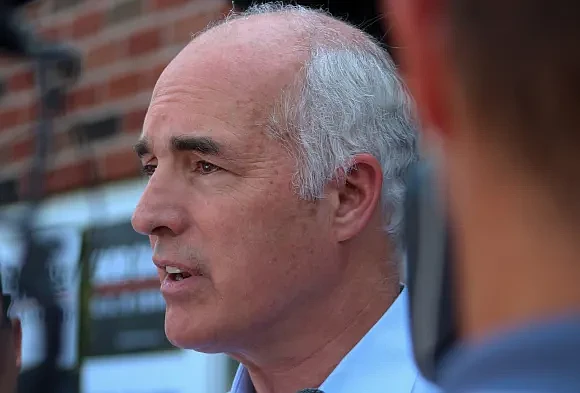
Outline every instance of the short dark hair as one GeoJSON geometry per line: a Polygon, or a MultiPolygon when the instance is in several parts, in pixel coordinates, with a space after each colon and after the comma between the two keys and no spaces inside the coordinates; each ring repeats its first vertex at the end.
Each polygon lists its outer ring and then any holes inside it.
{"type": "Polygon", "coordinates": [[[486,133],[483,137],[498,146],[504,146],[522,168],[533,170],[533,175],[550,190],[559,203],[569,208],[576,206],[580,193],[580,155],[577,151],[580,141],[580,36],[579,3],[575,0],[554,0],[549,2],[537,0],[450,0],[451,40],[450,50],[470,106],[486,133]]]}

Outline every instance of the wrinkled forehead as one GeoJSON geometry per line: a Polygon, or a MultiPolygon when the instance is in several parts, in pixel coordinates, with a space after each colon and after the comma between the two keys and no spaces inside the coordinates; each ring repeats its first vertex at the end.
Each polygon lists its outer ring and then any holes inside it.
{"type": "Polygon", "coordinates": [[[155,87],[147,116],[161,119],[174,118],[190,121],[194,118],[200,116],[217,118],[228,123],[240,125],[247,127],[255,123],[259,123],[266,117],[267,109],[267,101],[261,100],[260,86],[248,82],[241,73],[234,70],[231,64],[225,64],[209,59],[202,59],[203,53],[199,53],[196,57],[189,57],[190,62],[185,62],[183,58],[178,57],[170,64],[161,76],[155,87]]]}
{"type": "Polygon", "coordinates": [[[251,29],[239,31],[233,26],[224,26],[223,31],[209,32],[198,38],[189,45],[173,60],[162,74],[155,87],[146,119],[142,137],[149,139],[154,138],[162,128],[171,128],[173,133],[199,129],[219,134],[224,137],[233,138],[240,142],[250,139],[254,146],[257,139],[263,139],[266,135],[267,125],[273,108],[284,90],[295,82],[301,66],[301,60],[295,52],[282,45],[266,45],[261,42],[254,42],[251,29]]]}

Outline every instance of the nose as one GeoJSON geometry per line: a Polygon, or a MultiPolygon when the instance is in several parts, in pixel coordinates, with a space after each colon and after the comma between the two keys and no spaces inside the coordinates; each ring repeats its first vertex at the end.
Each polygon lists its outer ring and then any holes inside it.
{"type": "Polygon", "coordinates": [[[184,232],[187,227],[188,218],[187,209],[183,200],[180,200],[179,195],[184,195],[172,184],[172,180],[167,181],[162,177],[162,173],[156,172],[150,179],[134,211],[131,221],[133,227],[136,232],[146,235],[153,236],[176,236],[184,232]]]}

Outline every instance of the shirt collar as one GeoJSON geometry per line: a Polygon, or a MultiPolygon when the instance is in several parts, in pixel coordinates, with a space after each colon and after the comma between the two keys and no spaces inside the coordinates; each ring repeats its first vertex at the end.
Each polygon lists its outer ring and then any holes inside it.
{"type": "MultiPolygon", "coordinates": [[[[422,391],[431,391],[435,388],[420,378],[413,359],[407,303],[407,291],[405,288],[388,310],[380,319],[342,360],[319,388],[326,393],[350,393],[360,391],[367,393],[408,393],[422,391]]],[[[253,393],[254,389],[246,369],[241,365],[233,382],[231,393],[253,393]]]]}
{"type": "Polygon", "coordinates": [[[321,386],[320,389],[326,393],[335,393],[363,391],[367,393],[382,393],[386,392],[399,393],[411,393],[418,378],[418,373],[414,362],[410,338],[410,330],[407,305],[407,291],[405,288],[396,300],[382,317],[344,358],[321,386]]]}
{"type": "Polygon", "coordinates": [[[230,393],[254,393],[255,390],[247,370],[244,366],[240,364],[237,371],[232,384],[232,388],[230,393]]]}

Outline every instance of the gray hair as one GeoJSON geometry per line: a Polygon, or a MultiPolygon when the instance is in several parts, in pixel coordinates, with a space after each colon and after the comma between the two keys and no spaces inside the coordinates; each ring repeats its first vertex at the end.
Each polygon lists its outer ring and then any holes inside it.
{"type": "Polygon", "coordinates": [[[337,30],[323,20],[329,17],[324,11],[310,9],[300,6],[271,3],[249,7],[245,12],[231,15],[223,22],[268,13],[290,13],[312,39],[306,43],[310,55],[303,68],[294,88],[284,91],[276,108],[270,116],[270,129],[274,136],[290,142],[290,148],[297,156],[299,162],[294,184],[301,198],[312,200],[323,198],[326,184],[334,180],[344,181],[344,177],[352,168],[352,162],[356,154],[367,153],[373,155],[380,163],[383,172],[382,209],[385,221],[385,229],[395,245],[398,259],[403,255],[403,205],[406,186],[405,178],[409,166],[417,160],[417,138],[412,117],[413,104],[391,58],[372,37],[360,31],[355,34],[345,34],[345,30],[337,30]]]}

